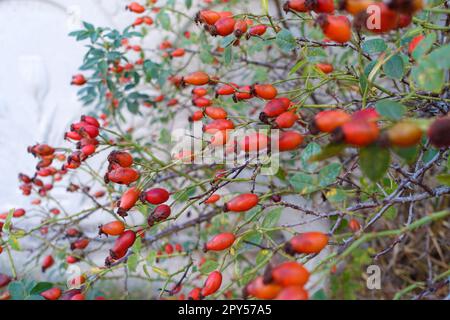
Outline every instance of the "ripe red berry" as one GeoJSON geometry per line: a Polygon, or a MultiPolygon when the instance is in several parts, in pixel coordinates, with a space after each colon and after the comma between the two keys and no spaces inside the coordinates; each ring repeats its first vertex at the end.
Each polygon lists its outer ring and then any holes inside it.
{"type": "Polygon", "coordinates": [[[267,30],[267,26],[263,25],[257,25],[252,27],[251,27],[248,33],[251,36],[260,36],[264,35],[267,30]]]}
{"type": "Polygon", "coordinates": [[[219,87],[216,91],[216,95],[231,95],[235,93],[237,91],[234,89],[238,88],[238,85],[233,83],[229,84],[231,85],[226,84],[219,87]]]}
{"type": "Polygon", "coordinates": [[[223,108],[219,107],[208,107],[206,108],[205,109],[205,114],[209,117],[215,120],[220,119],[226,119],[228,115],[226,111],[223,108]]]}
{"type": "Polygon", "coordinates": [[[173,244],[167,243],[164,248],[164,252],[168,255],[169,255],[173,254],[174,250],[173,246],[171,245],[173,244]]]}
{"type": "Polygon", "coordinates": [[[71,85],[75,85],[80,86],[84,85],[87,81],[84,76],[85,75],[79,74],[72,76],[71,85]]]}
{"type": "Polygon", "coordinates": [[[161,204],[167,201],[168,200],[170,195],[168,191],[162,188],[153,188],[143,192],[141,196],[143,201],[147,201],[148,203],[156,205],[161,204]]]}
{"type": "Polygon", "coordinates": [[[199,288],[193,288],[188,295],[188,300],[201,300],[201,289],[199,288]]]}
{"type": "Polygon", "coordinates": [[[99,235],[104,234],[112,236],[117,236],[122,234],[125,230],[125,226],[123,222],[121,221],[113,221],[99,227],[99,235]]]}
{"type": "Polygon", "coordinates": [[[200,22],[204,23],[208,25],[212,25],[216,23],[221,17],[219,13],[211,10],[201,10],[197,15],[196,19],[199,23],[200,22]]]}
{"type": "Polygon", "coordinates": [[[259,276],[248,284],[245,289],[245,293],[258,299],[274,299],[279,293],[283,288],[277,284],[271,283],[265,284],[262,276],[259,276]]]}
{"type": "Polygon", "coordinates": [[[312,10],[317,13],[333,13],[335,8],[334,7],[334,1],[332,0],[306,0],[306,4],[310,10],[312,10]]]}
{"type": "Polygon", "coordinates": [[[117,164],[122,167],[131,167],[133,163],[133,158],[128,152],[118,151],[112,151],[108,156],[108,161],[111,163],[117,164]]]}
{"type": "Polygon", "coordinates": [[[54,264],[54,260],[52,256],[50,255],[47,256],[43,258],[41,266],[42,272],[44,272],[54,264]]]}
{"type": "Polygon", "coordinates": [[[384,33],[388,32],[397,28],[399,21],[399,15],[396,11],[392,10],[384,3],[380,2],[381,3],[375,3],[371,5],[378,7],[379,16],[378,20],[379,24],[373,23],[373,26],[371,22],[372,17],[368,16],[365,22],[366,29],[374,33],[384,33]]]}
{"type": "Polygon", "coordinates": [[[316,67],[324,73],[327,74],[331,73],[333,70],[333,65],[328,63],[318,63],[317,62],[316,67]]]}
{"type": "Polygon", "coordinates": [[[124,193],[118,203],[118,214],[121,216],[126,216],[128,211],[135,205],[139,198],[140,194],[141,193],[139,189],[135,187],[133,187],[124,192],[124,193]]]}
{"type": "Polygon", "coordinates": [[[301,286],[305,285],[309,278],[309,272],[301,264],[297,262],[290,261],[288,262],[284,262],[272,269],[271,276],[273,281],[277,284],[284,287],[289,286],[301,286]]]}
{"type": "Polygon", "coordinates": [[[81,250],[85,249],[88,246],[90,242],[90,240],[86,238],[82,238],[82,239],[77,240],[71,244],[71,249],[74,250],[76,249],[81,250]]]}
{"type": "Polygon", "coordinates": [[[278,92],[276,88],[273,85],[269,84],[257,84],[253,86],[254,94],[260,98],[267,100],[271,100],[275,98],[277,96],[278,92]]]}
{"type": "Polygon", "coordinates": [[[254,152],[266,149],[268,145],[269,140],[268,136],[262,133],[256,132],[250,134],[246,136],[241,140],[240,145],[241,149],[245,151],[246,152],[254,152]]]}
{"type": "Polygon", "coordinates": [[[270,118],[279,116],[281,114],[286,111],[290,106],[291,102],[289,99],[285,98],[277,98],[268,102],[265,106],[263,110],[263,112],[266,116],[270,118]]]}
{"type": "Polygon", "coordinates": [[[285,131],[280,133],[278,145],[279,149],[280,152],[289,151],[291,151],[297,149],[302,143],[304,139],[302,135],[298,132],[294,131],[285,131]]]}
{"type": "Polygon", "coordinates": [[[49,289],[39,294],[47,300],[58,300],[60,297],[62,293],[61,289],[60,289],[56,287],[49,289]]]}
{"type": "Polygon", "coordinates": [[[69,264],[73,264],[79,261],[79,259],[73,256],[67,256],[66,258],[66,262],[69,264]]]}
{"type": "Polygon", "coordinates": [[[0,273],[0,288],[2,288],[8,285],[11,281],[12,280],[11,277],[8,276],[4,274],[0,273]]]}
{"type": "Polygon", "coordinates": [[[196,111],[189,117],[189,121],[200,121],[203,117],[203,112],[201,111],[196,111]]]}
{"type": "Polygon", "coordinates": [[[222,283],[222,274],[218,271],[212,271],[214,272],[210,273],[201,291],[201,295],[204,297],[214,294],[220,287],[222,283]]]}
{"type": "Polygon", "coordinates": [[[308,300],[309,295],[307,291],[300,286],[288,286],[290,287],[283,288],[280,292],[276,297],[275,300],[308,300]]]}
{"type": "Polygon", "coordinates": [[[145,11],[145,7],[136,2],[133,2],[126,6],[126,9],[132,12],[137,13],[143,13],[145,11]]]}
{"type": "Polygon", "coordinates": [[[230,17],[225,17],[221,18],[210,27],[210,31],[211,35],[215,36],[219,35],[223,37],[227,36],[233,33],[235,27],[236,21],[236,20],[230,17]]]}
{"type": "Polygon", "coordinates": [[[186,84],[188,84],[198,86],[204,85],[209,83],[210,79],[209,75],[204,72],[199,71],[190,74],[184,77],[183,77],[182,81],[186,84]]]}
{"type": "Polygon", "coordinates": [[[222,233],[215,236],[205,244],[205,251],[221,251],[227,249],[232,246],[236,238],[234,234],[230,233],[222,233]]]}
{"type": "Polygon", "coordinates": [[[217,119],[208,124],[203,127],[203,131],[207,133],[213,134],[217,132],[217,131],[221,131],[234,129],[234,124],[231,120],[225,119],[217,119]]]}
{"type": "Polygon", "coordinates": [[[120,167],[118,168],[113,170],[107,173],[106,180],[114,183],[128,185],[138,180],[140,175],[139,172],[132,168],[126,168],[120,167]]]}
{"type": "Polygon", "coordinates": [[[248,30],[248,26],[247,21],[243,20],[239,20],[235,23],[234,30],[234,35],[238,38],[242,37],[247,31],[248,30]]]}
{"type": "Polygon", "coordinates": [[[353,230],[351,231],[356,232],[360,230],[361,226],[357,219],[351,219],[349,222],[349,226],[350,230],[353,230]]]}
{"type": "Polygon", "coordinates": [[[379,129],[376,123],[367,121],[358,120],[354,120],[346,123],[341,127],[345,142],[352,145],[360,147],[366,146],[374,142],[378,139],[379,135],[379,129]]]}
{"type": "Polygon", "coordinates": [[[331,40],[339,43],[343,43],[348,42],[351,38],[351,26],[349,21],[346,16],[338,16],[321,14],[317,19],[317,21],[321,28],[325,36],[331,40]]]}
{"type": "Polygon", "coordinates": [[[328,243],[328,236],[321,232],[304,232],[306,233],[301,233],[295,236],[286,244],[285,249],[288,254],[302,253],[303,254],[319,253],[328,243]]]}
{"type": "Polygon", "coordinates": [[[239,212],[243,212],[249,210],[258,204],[259,200],[258,196],[256,194],[248,193],[246,194],[242,194],[235,197],[229,201],[225,204],[225,211],[239,212]]]}
{"type": "Polygon", "coordinates": [[[299,118],[298,115],[293,112],[289,111],[288,111],[281,114],[275,119],[275,123],[277,124],[278,128],[291,128],[296,122],[299,118]]]}
{"type": "Polygon", "coordinates": [[[171,207],[167,205],[163,204],[161,204],[156,207],[152,214],[152,216],[155,220],[156,221],[161,221],[165,220],[170,216],[171,212],[171,207]]]}
{"type": "Polygon", "coordinates": [[[239,87],[236,91],[237,91],[234,95],[235,100],[239,101],[243,100],[247,100],[253,98],[253,96],[252,91],[253,91],[251,86],[241,86],[243,87],[239,87]]]}
{"type": "Polygon", "coordinates": [[[131,230],[127,230],[118,237],[114,243],[114,247],[110,250],[110,254],[113,259],[119,259],[125,256],[125,255],[130,247],[134,244],[136,237],[136,236],[135,232],[131,230]]]}
{"type": "Polygon", "coordinates": [[[218,201],[221,197],[221,196],[217,194],[214,194],[212,195],[203,203],[208,204],[212,204],[218,201]]]}
{"type": "Polygon", "coordinates": [[[310,10],[306,5],[306,0],[288,0],[284,5],[284,9],[287,13],[290,10],[300,12],[307,12],[310,10]]]}
{"type": "Polygon", "coordinates": [[[317,114],[314,119],[313,126],[314,132],[316,128],[317,129],[322,132],[328,132],[328,133],[332,132],[337,128],[350,121],[352,117],[344,111],[336,110],[325,110],[327,111],[322,111],[317,114]]]}
{"type": "Polygon", "coordinates": [[[80,301],[85,300],[85,295],[80,293],[79,294],[75,294],[70,300],[76,301],[80,301]]]}

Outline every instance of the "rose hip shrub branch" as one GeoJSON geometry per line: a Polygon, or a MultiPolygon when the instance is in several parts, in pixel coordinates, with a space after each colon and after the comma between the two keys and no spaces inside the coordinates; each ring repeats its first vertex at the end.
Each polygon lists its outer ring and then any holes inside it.
{"type": "Polygon", "coordinates": [[[11,209],[0,216],[0,253],[12,270],[0,273],[1,299],[96,299],[111,298],[218,299],[306,299],[375,297],[382,298],[439,298],[448,295],[448,227],[450,183],[448,148],[450,144],[449,87],[448,1],[392,0],[385,2],[366,0],[314,0],[266,1],[153,1],[128,3],[130,26],[121,31],[83,23],[83,29],[69,34],[86,45],[86,54],[79,73],[72,77],[72,85],[79,86],[79,98],[89,108],[79,121],[68,125],[64,146],[50,146],[43,142],[28,148],[38,161],[35,173],[20,173],[20,190],[32,199],[30,209],[11,209]],[[185,114],[191,126],[201,123],[200,151],[185,149],[172,155],[171,131],[177,116],[185,114]],[[245,158],[244,162],[232,164],[199,164],[195,161],[216,147],[245,158]],[[82,195],[89,204],[77,213],[52,194],[57,188],[66,190],[68,195],[82,195]],[[365,269],[370,263],[381,266],[383,290],[367,290],[365,269]],[[262,176],[263,162],[253,161],[264,154],[279,156],[280,167],[274,176],[262,176]],[[98,234],[82,226],[95,215],[104,218],[98,234]],[[309,225],[317,221],[329,224],[329,232],[312,231],[309,225]],[[48,283],[32,280],[37,265],[48,277],[48,283]],[[153,290],[134,292],[131,283],[152,284],[153,290]],[[26,264],[18,265],[14,253],[29,250],[26,264]],[[82,272],[66,280],[62,275],[72,266],[78,266],[82,272]],[[233,140],[231,133],[238,129],[266,129],[247,133],[233,140]],[[25,238],[40,245],[30,250],[21,244],[25,238]],[[296,214],[286,223],[279,220],[289,211],[296,214]],[[241,193],[230,190],[239,185],[246,186],[241,193]],[[298,232],[298,226],[306,227],[310,232],[298,232]],[[275,144],[271,133],[279,131],[275,144]]]}

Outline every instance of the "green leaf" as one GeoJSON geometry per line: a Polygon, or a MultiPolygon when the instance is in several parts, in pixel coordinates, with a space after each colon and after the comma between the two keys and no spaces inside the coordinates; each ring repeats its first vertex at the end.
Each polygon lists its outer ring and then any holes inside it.
{"type": "Polygon", "coordinates": [[[310,157],[309,162],[311,162],[322,161],[338,155],[346,148],[345,144],[337,144],[331,143],[323,148],[320,152],[310,157]]]}
{"type": "Polygon", "coordinates": [[[276,225],[281,216],[283,209],[284,208],[276,208],[266,213],[264,219],[262,223],[262,227],[266,228],[270,228],[276,225]]]}
{"type": "Polygon", "coordinates": [[[185,4],[187,9],[190,9],[192,6],[192,0],[185,0],[185,4]]]}
{"type": "Polygon", "coordinates": [[[321,289],[317,291],[312,295],[311,299],[314,300],[327,300],[327,296],[324,290],[322,289],[321,289]]]}
{"type": "Polygon", "coordinates": [[[127,260],[127,265],[128,269],[132,272],[134,272],[136,271],[139,259],[139,255],[137,254],[133,254],[129,256],[127,260]]]}
{"type": "Polygon", "coordinates": [[[384,176],[388,169],[390,162],[390,154],[388,148],[381,148],[377,146],[368,146],[360,149],[359,154],[359,161],[360,167],[365,176],[374,182],[378,181],[380,179],[384,176]]]}
{"type": "Polygon", "coordinates": [[[361,47],[363,51],[364,52],[368,54],[383,52],[387,49],[387,45],[385,43],[383,39],[375,38],[377,39],[370,39],[364,42],[361,47]]]}
{"type": "Polygon", "coordinates": [[[289,75],[291,75],[298,71],[301,67],[307,63],[307,60],[306,59],[303,59],[299,60],[289,72],[289,75]]]}
{"type": "Polygon", "coordinates": [[[449,60],[450,54],[450,44],[447,44],[443,46],[432,51],[428,56],[431,60],[436,62],[439,67],[443,69],[447,69],[450,68],[450,58],[449,60]]]}
{"type": "Polygon", "coordinates": [[[323,187],[325,187],[331,184],[333,184],[340,173],[342,166],[340,163],[333,163],[321,169],[319,173],[319,185],[323,187]]]}
{"type": "Polygon", "coordinates": [[[229,46],[224,49],[223,57],[224,63],[225,65],[229,65],[232,61],[233,56],[232,53],[232,46],[229,46]]]}
{"type": "Polygon", "coordinates": [[[201,273],[205,275],[210,273],[215,270],[219,267],[219,263],[215,261],[211,260],[208,260],[204,263],[203,263],[199,270],[200,272],[201,273]]]}
{"type": "Polygon", "coordinates": [[[166,145],[170,145],[171,141],[171,134],[169,130],[165,128],[162,128],[160,133],[159,142],[162,144],[166,145]]]}
{"type": "Polygon", "coordinates": [[[276,39],[276,43],[280,48],[283,51],[288,53],[295,49],[297,45],[296,42],[295,38],[290,31],[286,29],[283,29],[277,34],[276,39]]]}
{"type": "Polygon", "coordinates": [[[445,79],[445,75],[444,70],[440,68],[437,61],[433,60],[429,57],[424,57],[426,58],[421,59],[418,65],[413,67],[411,73],[414,80],[418,87],[421,89],[438,93],[442,91],[444,85],[445,79]]]}
{"type": "Polygon", "coordinates": [[[395,147],[391,149],[394,151],[394,152],[408,163],[410,164],[414,162],[417,157],[419,149],[418,146],[414,146],[410,147],[404,148],[395,147]]]}
{"type": "Polygon", "coordinates": [[[382,100],[377,102],[375,106],[377,111],[383,116],[390,120],[399,120],[402,118],[406,111],[406,107],[403,105],[395,101],[391,100],[382,100]]]}
{"type": "Polygon", "coordinates": [[[306,148],[302,151],[300,158],[300,162],[303,170],[308,172],[312,172],[317,168],[318,164],[311,161],[312,158],[317,155],[321,152],[321,148],[319,144],[313,142],[308,144],[306,148]]]}
{"type": "Polygon", "coordinates": [[[404,73],[404,65],[403,60],[400,55],[397,54],[393,56],[384,64],[383,69],[385,73],[389,78],[396,79],[400,79],[403,77],[404,73]]]}
{"type": "Polygon", "coordinates": [[[9,211],[4,224],[2,230],[6,232],[9,232],[11,226],[11,222],[15,209],[13,208],[9,211]]]}
{"type": "Polygon", "coordinates": [[[37,295],[53,287],[53,284],[49,282],[39,282],[31,289],[30,294],[31,295],[37,295]]]}
{"type": "Polygon", "coordinates": [[[157,21],[159,21],[162,27],[166,30],[170,30],[170,24],[171,24],[169,15],[166,12],[162,11],[160,12],[159,12],[156,18],[157,18],[157,21]]]}
{"type": "Polygon", "coordinates": [[[412,53],[412,57],[413,57],[415,61],[419,61],[422,56],[429,52],[433,45],[433,44],[436,40],[436,33],[430,33],[421,41],[419,43],[416,47],[412,53]]]}
{"type": "Polygon", "coordinates": [[[318,187],[315,182],[313,178],[313,176],[306,174],[302,173],[298,173],[291,177],[290,182],[294,189],[301,194],[308,194],[318,190],[318,187]]]}
{"type": "Polygon", "coordinates": [[[12,299],[15,300],[24,300],[24,299],[27,295],[27,293],[23,283],[17,281],[15,282],[11,282],[8,286],[8,291],[10,294],[12,299]]]}

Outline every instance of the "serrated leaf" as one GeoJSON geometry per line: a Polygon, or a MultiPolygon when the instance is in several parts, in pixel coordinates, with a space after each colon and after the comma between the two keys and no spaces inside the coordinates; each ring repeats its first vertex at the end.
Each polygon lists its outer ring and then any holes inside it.
{"type": "Polygon", "coordinates": [[[375,182],[379,180],[384,176],[387,171],[389,167],[390,161],[390,154],[388,148],[381,148],[377,146],[368,146],[360,149],[359,154],[359,161],[360,167],[364,175],[368,177],[371,181],[375,182]]]}
{"type": "Polygon", "coordinates": [[[276,42],[280,49],[285,52],[290,52],[294,49],[295,49],[297,45],[294,37],[290,31],[286,29],[282,29],[277,35],[276,38],[276,42]]]}

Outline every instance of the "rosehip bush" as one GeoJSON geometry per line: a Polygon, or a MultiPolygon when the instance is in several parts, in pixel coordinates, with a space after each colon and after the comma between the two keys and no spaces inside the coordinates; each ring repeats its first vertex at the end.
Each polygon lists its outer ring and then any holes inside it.
{"type": "Polygon", "coordinates": [[[190,1],[158,0],[131,2],[126,6],[130,26],[121,31],[85,23],[83,28],[69,35],[86,45],[86,56],[70,81],[86,108],[80,120],[67,125],[64,145],[47,145],[45,140],[29,147],[28,152],[37,159],[36,172],[19,173],[20,191],[31,199],[28,209],[13,208],[0,216],[0,259],[11,268],[0,273],[0,299],[116,299],[120,298],[173,299],[225,299],[424,298],[442,298],[448,294],[448,229],[450,182],[449,148],[450,144],[449,36],[449,2],[440,0],[359,0],[190,1]],[[68,199],[76,194],[84,196],[83,206],[53,197],[54,188],[65,189],[68,199]],[[20,265],[15,256],[26,249],[25,240],[40,244],[28,253],[28,264],[20,265]],[[180,149],[173,130],[177,127],[192,128],[181,135],[190,141],[180,149]],[[370,290],[374,275],[379,277],[381,288],[370,290]],[[381,270],[377,276],[365,271],[372,264],[381,270]],[[263,169],[278,162],[271,174],[263,169]],[[102,221],[91,229],[93,217],[102,221]],[[215,149],[221,152],[217,155],[207,158],[215,149]],[[67,271],[78,273],[68,278],[67,271]]]}

